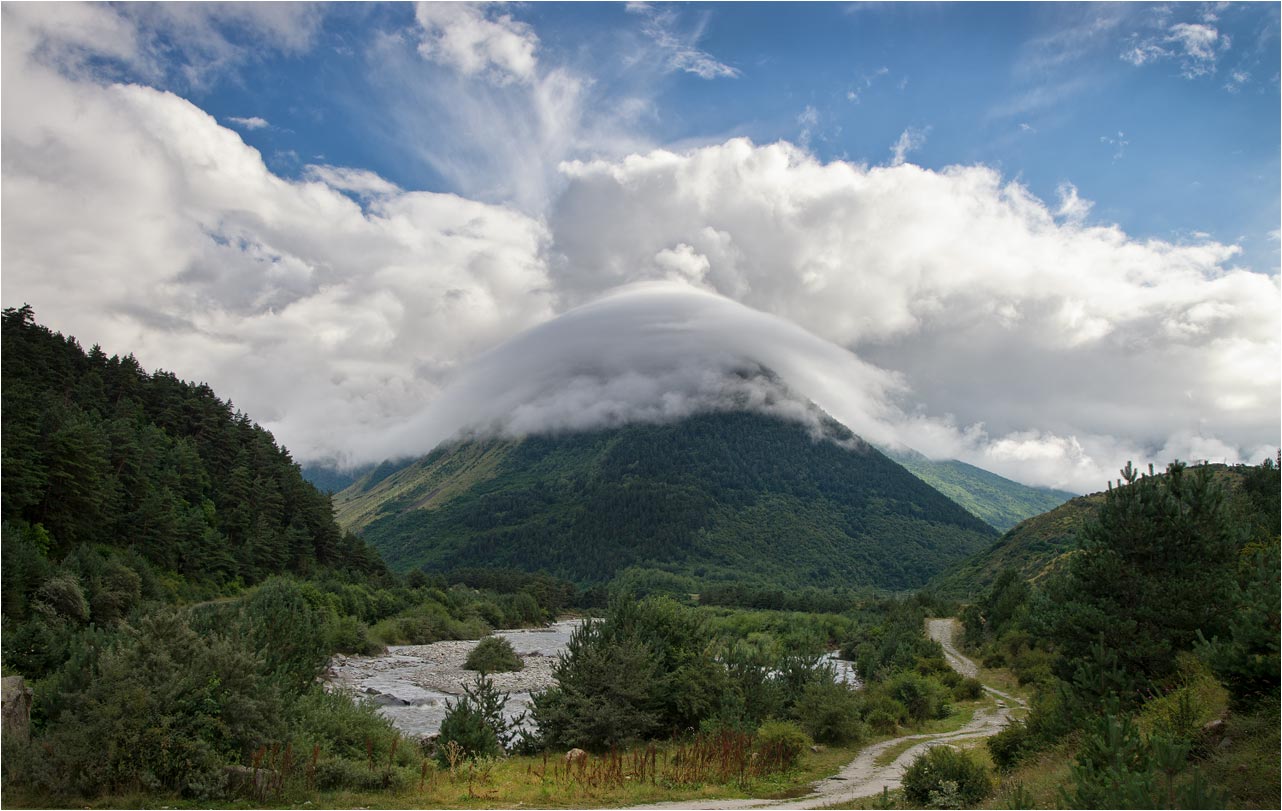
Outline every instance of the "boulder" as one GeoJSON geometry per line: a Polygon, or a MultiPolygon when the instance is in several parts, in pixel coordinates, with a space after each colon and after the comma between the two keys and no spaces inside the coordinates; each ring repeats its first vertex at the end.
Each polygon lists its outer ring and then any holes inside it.
{"type": "Polygon", "coordinates": [[[584,763],[588,756],[587,752],[578,748],[573,748],[566,753],[565,758],[567,765],[574,765],[584,763]]]}
{"type": "Polygon", "coordinates": [[[21,675],[0,678],[0,733],[5,741],[28,741],[30,736],[30,712],[32,704],[32,692],[21,675]]]}

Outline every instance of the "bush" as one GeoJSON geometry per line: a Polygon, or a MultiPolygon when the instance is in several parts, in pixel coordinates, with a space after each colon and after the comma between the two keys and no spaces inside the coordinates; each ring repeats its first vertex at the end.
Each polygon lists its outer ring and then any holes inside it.
{"type": "MultiPolygon", "coordinates": [[[[365,763],[371,753],[378,759],[391,750],[392,742],[399,736],[390,721],[378,713],[377,708],[373,703],[356,699],[349,691],[329,692],[315,686],[293,703],[289,713],[290,730],[297,751],[308,752],[317,744],[324,753],[365,763]]],[[[408,752],[411,747],[399,747],[399,752],[408,752]]]]}
{"type": "Polygon", "coordinates": [[[349,654],[374,655],[382,652],[386,648],[370,637],[368,628],[365,623],[354,616],[343,615],[329,625],[329,644],[331,649],[337,652],[349,654]]]}
{"type": "Polygon", "coordinates": [[[862,702],[858,694],[843,684],[829,681],[812,683],[806,687],[793,709],[793,714],[801,726],[814,740],[822,743],[839,745],[858,742],[865,737],[866,729],[861,720],[862,702]]]}
{"type": "Polygon", "coordinates": [[[917,757],[904,773],[903,786],[906,797],[914,807],[948,807],[971,806],[979,803],[992,793],[993,783],[986,767],[964,752],[942,745],[932,747],[917,757]]]}
{"type": "Polygon", "coordinates": [[[1015,720],[1011,722],[999,732],[986,740],[986,745],[994,762],[1000,770],[1005,771],[1010,769],[1020,761],[1030,747],[1030,738],[1027,725],[1022,721],[1015,720]]]}
{"type": "Polygon", "coordinates": [[[769,763],[778,763],[781,770],[787,770],[795,766],[801,754],[812,745],[812,741],[796,723],[785,721],[767,721],[757,730],[755,750],[761,759],[769,763]]]}
{"type": "Polygon", "coordinates": [[[323,791],[343,790],[366,791],[376,791],[386,787],[386,779],[392,772],[370,769],[367,762],[336,758],[324,758],[315,763],[314,782],[316,789],[323,791]]]}
{"type": "Polygon", "coordinates": [[[82,794],[141,787],[153,791],[171,791],[194,797],[208,797],[223,789],[222,766],[240,761],[253,747],[279,737],[282,701],[274,683],[263,681],[255,659],[242,646],[223,637],[204,638],[194,633],[178,612],[163,611],[142,619],[137,632],[100,656],[96,678],[66,701],[67,707],[55,728],[39,742],[48,754],[31,778],[39,788],[57,795],[82,794]]]}
{"type": "Polygon", "coordinates": [[[913,672],[902,672],[886,683],[887,694],[901,704],[907,711],[909,718],[918,724],[929,719],[946,717],[951,711],[948,701],[948,692],[940,683],[931,678],[925,677],[913,672]]]}
{"type": "Polygon", "coordinates": [[[510,722],[502,713],[509,696],[496,690],[488,678],[481,674],[472,686],[464,687],[465,694],[455,702],[447,703],[447,712],[437,741],[436,756],[441,767],[450,766],[449,756],[451,742],[464,758],[469,759],[500,756],[511,749],[520,719],[510,722]]]}
{"type": "Polygon", "coordinates": [[[241,635],[262,660],[264,674],[277,681],[286,692],[297,694],[307,689],[321,672],[328,658],[327,643],[324,633],[318,631],[324,627],[325,616],[306,599],[309,586],[287,577],[273,577],[263,582],[241,605],[239,623],[241,635]]]}
{"type": "Polygon", "coordinates": [[[514,650],[509,640],[503,637],[489,636],[481,640],[479,644],[470,652],[463,667],[468,670],[478,671],[484,674],[498,672],[511,672],[523,669],[524,663],[514,650]]]}
{"type": "Polygon", "coordinates": [[[35,604],[38,610],[52,618],[64,618],[80,624],[88,622],[90,615],[90,608],[78,578],[73,574],[63,573],[50,578],[36,591],[35,604]]]}
{"type": "Polygon", "coordinates": [[[977,678],[969,677],[960,681],[953,689],[953,695],[956,700],[962,701],[979,699],[983,694],[983,685],[977,678]]]}

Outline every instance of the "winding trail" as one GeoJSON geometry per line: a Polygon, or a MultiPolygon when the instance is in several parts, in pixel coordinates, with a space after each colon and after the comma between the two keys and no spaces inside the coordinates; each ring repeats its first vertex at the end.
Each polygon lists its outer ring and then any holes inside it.
{"type": "MultiPolygon", "coordinates": [[[[753,799],[731,799],[701,802],[681,801],[641,806],[635,809],[727,809],[769,808],[774,809],[817,809],[881,794],[883,789],[894,790],[900,788],[903,772],[920,753],[934,746],[954,744],[988,737],[1000,731],[1008,721],[1014,705],[1025,707],[1025,701],[985,685],[984,689],[1000,699],[995,708],[979,708],[971,721],[959,729],[949,733],[927,733],[903,736],[878,743],[866,748],[836,775],[822,780],[815,784],[811,793],[801,797],[783,800],[753,799]],[[905,750],[889,764],[878,766],[875,761],[881,754],[908,741],[921,741],[905,750]]],[[[952,641],[955,627],[955,619],[927,619],[927,634],[943,647],[946,659],[953,668],[964,676],[976,677],[979,667],[955,648],[952,641]]]]}

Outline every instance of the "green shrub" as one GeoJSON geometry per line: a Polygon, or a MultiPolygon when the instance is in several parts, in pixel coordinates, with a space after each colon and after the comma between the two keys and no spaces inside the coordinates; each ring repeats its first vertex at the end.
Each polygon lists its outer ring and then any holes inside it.
{"type": "Polygon", "coordinates": [[[1015,766],[1028,750],[1030,743],[1027,725],[1023,721],[1015,720],[1010,722],[999,732],[986,740],[986,746],[994,762],[1000,770],[1006,771],[1015,766]]]}
{"type": "Polygon", "coordinates": [[[386,772],[370,769],[368,763],[340,758],[324,758],[317,761],[313,778],[316,789],[323,791],[343,790],[366,791],[377,790],[384,787],[384,776],[386,772]]]}
{"type": "Polygon", "coordinates": [[[802,753],[812,745],[812,741],[797,724],[787,721],[767,721],[757,730],[755,750],[761,759],[769,763],[778,763],[781,770],[787,770],[795,766],[802,753]]]}
{"type": "Polygon", "coordinates": [[[917,757],[904,773],[903,784],[906,798],[916,807],[955,807],[976,805],[992,793],[993,783],[986,767],[968,754],[946,745],[932,747],[917,757]],[[954,806],[943,804],[958,801],[954,806]]]}
{"type": "Polygon", "coordinates": [[[464,669],[487,673],[519,671],[524,668],[524,663],[514,650],[509,640],[503,637],[487,636],[468,654],[464,665],[464,669]]]}
{"type": "Polygon", "coordinates": [[[385,646],[372,639],[367,625],[353,615],[342,615],[329,624],[329,646],[331,650],[348,654],[375,655],[385,650],[385,646]]]}
{"type": "Polygon", "coordinates": [[[510,722],[502,713],[509,696],[496,690],[488,677],[480,675],[472,686],[464,686],[465,694],[454,702],[447,702],[447,712],[437,741],[436,756],[440,766],[449,766],[449,754],[452,743],[466,759],[500,756],[512,748],[520,718],[510,722]]]}
{"type": "Polygon", "coordinates": [[[907,723],[909,716],[908,712],[904,705],[887,694],[884,685],[865,690],[863,711],[865,722],[877,732],[881,734],[893,733],[901,724],[907,723]]]}
{"type": "Polygon", "coordinates": [[[900,703],[907,711],[910,720],[920,723],[930,719],[946,717],[951,711],[948,701],[948,692],[939,682],[914,672],[901,672],[886,683],[887,694],[900,703]]]}
{"type": "Polygon", "coordinates": [[[239,618],[240,634],[262,661],[264,674],[277,681],[287,693],[301,693],[312,684],[323,668],[328,657],[327,640],[323,631],[326,617],[308,601],[308,589],[315,588],[288,577],[274,577],[265,581],[242,603],[239,618]]]}
{"type": "Polygon", "coordinates": [[[90,619],[90,608],[79,580],[74,574],[62,573],[50,578],[35,592],[35,605],[38,610],[51,618],[64,619],[83,624],[90,619]]]}
{"type": "Polygon", "coordinates": [[[48,755],[32,778],[38,787],[53,794],[95,795],[101,792],[140,787],[204,798],[222,790],[224,765],[239,762],[260,743],[279,738],[282,702],[275,682],[264,681],[255,658],[239,643],[220,636],[209,638],[196,635],[177,611],[163,611],[142,619],[137,634],[126,637],[99,658],[96,678],[66,700],[66,708],[55,726],[39,742],[48,755]]]}
{"type": "Polygon", "coordinates": [[[897,730],[900,722],[895,715],[883,709],[878,709],[871,712],[866,716],[865,721],[871,729],[879,734],[891,734],[897,730]]]}
{"type": "Polygon", "coordinates": [[[806,687],[793,709],[793,714],[800,725],[814,740],[822,743],[839,745],[858,742],[866,736],[866,729],[861,720],[862,702],[858,693],[843,684],[829,681],[812,683],[806,687]]]}
{"type": "MultiPolygon", "coordinates": [[[[290,730],[297,751],[310,752],[312,746],[319,746],[324,753],[365,763],[372,752],[376,758],[385,758],[398,734],[389,720],[377,712],[377,707],[371,702],[361,701],[348,691],[327,692],[315,686],[298,698],[288,710],[290,730]]],[[[401,746],[397,751],[409,753],[410,747],[401,746]]]]}
{"type": "Polygon", "coordinates": [[[983,685],[977,678],[969,677],[962,680],[953,687],[953,695],[956,700],[962,701],[979,699],[983,694],[983,685]]]}

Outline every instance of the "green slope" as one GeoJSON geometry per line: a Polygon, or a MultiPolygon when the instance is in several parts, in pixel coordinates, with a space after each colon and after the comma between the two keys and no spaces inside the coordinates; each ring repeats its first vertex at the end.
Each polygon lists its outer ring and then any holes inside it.
{"type": "Polygon", "coordinates": [[[934,461],[913,450],[888,451],[887,455],[927,483],[972,513],[1000,531],[1009,530],[1022,521],[1052,509],[1075,497],[1072,493],[1055,489],[1030,487],[958,460],[934,461]]]}
{"type": "MultiPolygon", "coordinates": [[[[1096,513],[1105,498],[1102,492],[1074,498],[1049,511],[1024,521],[1005,533],[988,547],[937,576],[930,585],[943,593],[960,596],[979,594],[986,590],[1005,568],[1014,568],[1030,581],[1036,581],[1058,568],[1077,547],[1078,532],[1096,513]]],[[[1249,467],[1210,465],[1211,473],[1232,500],[1239,495],[1249,467]]]]}
{"type": "Polygon", "coordinates": [[[989,542],[994,530],[884,456],[836,426],[831,430],[862,447],[853,451],[829,441],[815,441],[800,425],[756,414],[738,412],[701,415],[668,425],[635,425],[611,430],[509,441],[471,441],[439,449],[421,460],[373,472],[336,496],[340,524],[359,531],[396,569],[483,566],[540,569],[584,583],[603,582],[629,566],[654,568],[711,581],[751,581],[781,585],[864,585],[911,589],[989,542]]]}

